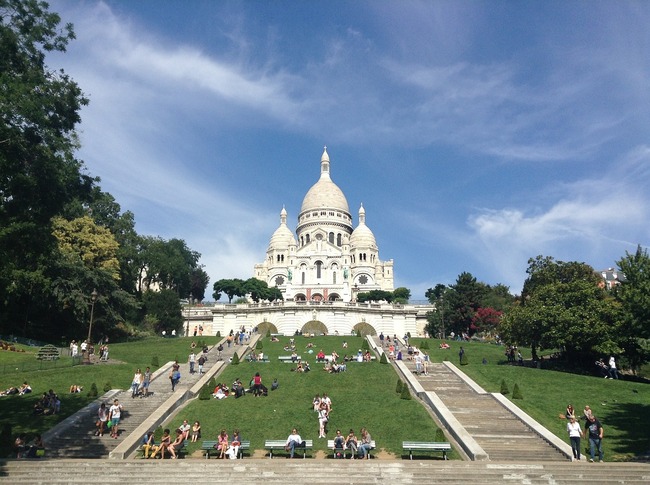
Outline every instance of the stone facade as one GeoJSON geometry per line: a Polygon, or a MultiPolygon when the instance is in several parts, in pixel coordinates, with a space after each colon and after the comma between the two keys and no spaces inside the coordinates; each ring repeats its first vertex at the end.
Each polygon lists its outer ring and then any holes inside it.
{"type": "Polygon", "coordinates": [[[271,237],[264,262],[255,265],[254,277],[266,282],[269,287],[278,286],[286,301],[355,301],[357,293],[375,290],[393,291],[393,260],[380,261],[379,250],[373,233],[367,225],[365,208],[361,206],[358,212],[358,224],[355,229],[346,197],[330,177],[330,158],[325,148],[320,163],[320,178],[305,195],[298,218],[295,237],[287,224],[287,212],[284,207],[280,214],[280,225],[271,237]]]}

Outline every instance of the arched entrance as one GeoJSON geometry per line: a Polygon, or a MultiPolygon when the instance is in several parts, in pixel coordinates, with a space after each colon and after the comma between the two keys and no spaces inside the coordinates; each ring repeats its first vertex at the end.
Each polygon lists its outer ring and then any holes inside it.
{"type": "Polygon", "coordinates": [[[262,337],[266,337],[269,333],[272,334],[277,334],[279,333],[277,327],[273,324],[269,322],[263,322],[257,325],[258,332],[262,337]]]}
{"type": "Polygon", "coordinates": [[[327,335],[328,330],[325,324],[321,322],[316,320],[312,320],[304,324],[301,330],[303,335],[310,335],[312,334],[317,336],[322,335],[327,335]]]}
{"type": "Polygon", "coordinates": [[[329,293],[328,300],[330,301],[334,301],[341,300],[341,298],[339,294],[335,293],[331,293],[330,295],[329,293]]]}
{"type": "Polygon", "coordinates": [[[364,337],[368,335],[374,336],[378,334],[377,333],[375,329],[369,324],[365,322],[360,322],[353,327],[353,331],[355,334],[360,333],[361,336],[364,337]]]}

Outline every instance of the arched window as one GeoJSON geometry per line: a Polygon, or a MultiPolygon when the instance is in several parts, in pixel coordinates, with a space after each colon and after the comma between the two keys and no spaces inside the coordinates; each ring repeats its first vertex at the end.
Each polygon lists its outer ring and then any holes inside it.
{"type": "Polygon", "coordinates": [[[333,244],[334,244],[334,234],[335,233],[331,232],[329,234],[329,242],[333,244]]]}
{"type": "Polygon", "coordinates": [[[337,236],[337,245],[338,247],[342,246],[342,236],[340,232],[337,236]]]}
{"type": "Polygon", "coordinates": [[[307,245],[310,241],[310,235],[308,234],[305,235],[305,241],[307,245]]]}
{"type": "Polygon", "coordinates": [[[335,271],[331,274],[333,274],[333,284],[336,284],[336,271],[335,271]]]}
{"type": "Polygon", "coordinates": [[[320,261],[318,261],[315,263],[316,267],[316,278],[319,279],[321,278],[321,272],[322,262],[320,261]]]}

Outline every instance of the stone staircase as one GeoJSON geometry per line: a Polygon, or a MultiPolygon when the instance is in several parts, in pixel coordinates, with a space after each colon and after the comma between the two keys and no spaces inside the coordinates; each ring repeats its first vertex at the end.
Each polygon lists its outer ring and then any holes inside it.
{"type": "MultiPolygon", "coordinates": [[[[144,398],[131,398],[131,390],[115,390],[106,394],[103,398],[88,406],[47,432],[44,438],[47,448],[48,457],[57,458],[107,458],[111,452],[155,411],[159,409],[172,395],[171,384],[168,378],[170,362],[156,371],[150,385],[151,396],[144,398]],[[94,435],[98,406],[102,400],[109,407],[117,397],[124,408],[119,426],[119,435],[117,439],[111,438],[108,431],[101,437],[94,435]]],[[[202,377],[196,372],[190,375],[188,363],[182,363],[180,368],[182,379],[176,387],[176,392],[190,389],[202,377]]],[[[208,350],[207,362],[204,366],[204,373],[208,373],[219,359],[216,345],[208,350]]],[[[226,360],[236,352],[241,353],[242,347],[235,345],[227,347],[224,340],[224,349],[220,359],[226,360]]],[[[198,370],[197,363],[194,370],[198,370]]]]}
{"type": "Polygon", "coordinates": [[[137,483],[211,483],[248,484],[261,480],[265,483],[327,485],[332,483],[361,484],[391,483],[392,485],[437,483],[482,485],[487,484],[526,484],[587,485],[610,484],[647,484],[650,480],[650,465],[639,463],[604,463],[538,462],[534,463],[474,462],[431,460],[418,461],[402,460],[312,460],[256,459],[232,460],[159,460],[154,462],[142,460],[101,460],[43,459],[0,461],[0,483],[27,484],[91,483],[110,484],[137,483]]]}
{"type": "MultiPolygon", "coordinates": [[[[491,461],[551,461],[566,460],[566,456],[539,436],[530,428],[504,407],[490,394],[479,394],[443,364],[429,364],[428,375],[416,376],[425,391],[434,391],[464,428],[489,455],[491,461]]],[[[406,365],[414,372],[414,364],[409,361],[406,365]]]]}

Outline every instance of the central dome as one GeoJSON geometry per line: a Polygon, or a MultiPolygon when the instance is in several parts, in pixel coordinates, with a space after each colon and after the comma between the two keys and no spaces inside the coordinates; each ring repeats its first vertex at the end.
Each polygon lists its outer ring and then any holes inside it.
{"type": "Polygon", "coordinates": [[[347,200],[340,188],[331,180],[329,169],[331,164],[325,147],[321,160],[321,174],[319,179],[309,190],[302,201],[301,214],[308,211],[325,208],[339,210],[349,214],[349,208],[347,200]]]}

